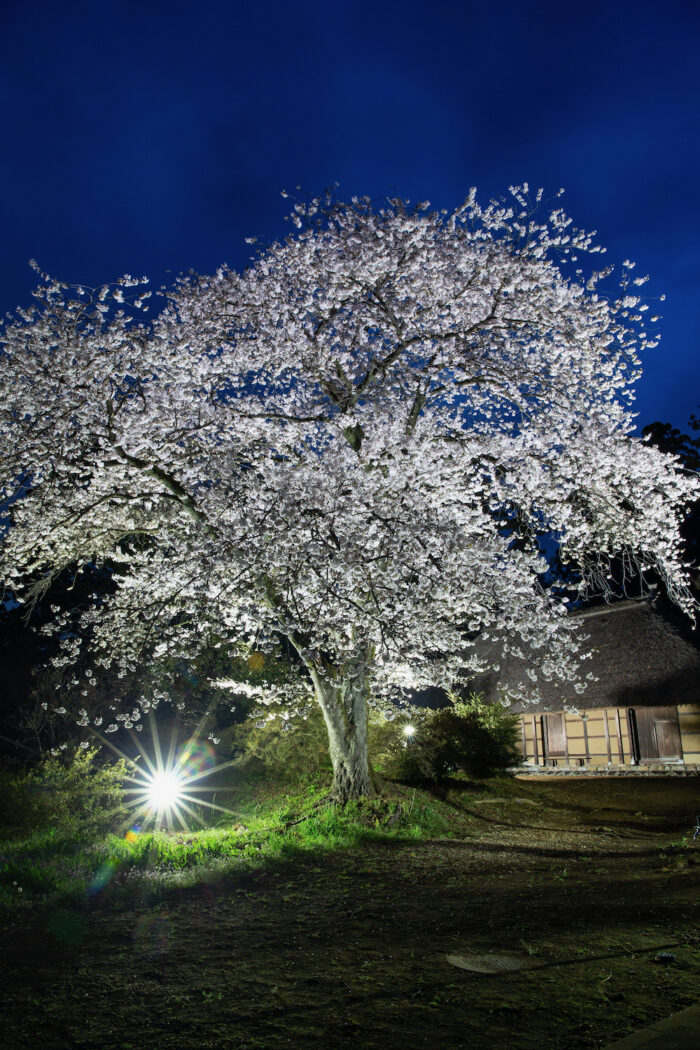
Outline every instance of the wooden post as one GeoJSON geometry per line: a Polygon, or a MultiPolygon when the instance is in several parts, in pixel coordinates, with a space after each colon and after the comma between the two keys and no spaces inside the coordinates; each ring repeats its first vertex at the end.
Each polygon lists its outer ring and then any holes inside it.
{"type": "Polygon", "coordinates": [[[537,738],[536,717],[534,714],[532,718],[533,745],[535,764],[539,766],[539,759],[537,738]]]}
{"type": "Polygon", "coordinates": [[[611,746],[608,719],[608,714],[607,709],[603,709],[603,717],[605,736],[607,751],[607,755],[608,765],[612,765],[611,746]]]}
{"type": "Polygon", "coordinates": [[[624,752],[620,718],[619,708],[615,708],[618,739],[619,756],[621,764],[624,764],[624,752]]]}
{"type": "Polygon", "coordinates": [[[588,733],[587,726],[587,716],[585,713],[580,717],[582,718],[584,742],[585,758],[586,765],[590,763],[590,754],[588,733]]]}
{"type": "Polygon", "coordinates": [[[568,742],[568,738],[566,726],[566,715],[564,712],[562,715],[564,738],[565,763],[567,766],[570,764],[569,755],[568,742]]]}
{"type": "Polygon", "coordinates": [[[526,735],[525,728],[525,723],[524,716],[520,715],[520,720],[521,732],[523,755],[523,762],[527,761],[528,756],[526,735]]]}
{"type": "Polygon", "coordinates": [[[628,708],[626,712],[626,721],[628,733],[628,738],[630,742],[630,765],[639,765],[639,746],[638,737],[636,729],[636,716],[633,708],[628,708]]]}

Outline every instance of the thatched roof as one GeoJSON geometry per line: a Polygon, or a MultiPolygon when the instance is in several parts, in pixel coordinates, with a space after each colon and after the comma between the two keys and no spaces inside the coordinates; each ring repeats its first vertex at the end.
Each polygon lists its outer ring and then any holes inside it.
{"type": "MultiPolygon", "coordinates": [[[[583,663],[584,672],[593,672],[597,680],[589,683],[581,695],[566,683],[538,681],[541,700],[535,703],[517,702],[510,707],[512,712],[557,711],[574,708],[579,710],[612,706],[671,705],[685,703],[700,703],[700,651],[669,618],[648,601],[624,601],[574,613],[584,634],[589,636],[583,647],[593,655],[583,663]]],[[[482,676],[472,684],[492,700],[499,699],[509,686],[524,681],[524,661],[509,658],[501,661],[500,671],[482,676]]]]}

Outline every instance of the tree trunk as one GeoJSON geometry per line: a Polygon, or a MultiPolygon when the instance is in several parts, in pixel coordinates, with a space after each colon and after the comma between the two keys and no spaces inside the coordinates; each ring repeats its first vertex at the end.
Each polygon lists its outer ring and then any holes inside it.
{"type": "Polygon", "coordinates": [[[314,667],[311,673],[317,699],[323,713],[329,737],[329,749],[334,773],[332,797],[341,803],[351,799],[373,797],[377,792],[368,754],[368,710],[369,688],[365,675],[356,673],[357,669],[353,668],[350,676],[336,680],[322,677],[314,667]]]}

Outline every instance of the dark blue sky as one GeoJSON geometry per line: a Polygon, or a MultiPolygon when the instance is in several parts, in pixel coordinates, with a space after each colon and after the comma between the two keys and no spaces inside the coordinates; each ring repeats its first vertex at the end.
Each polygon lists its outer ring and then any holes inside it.
{"type": "Polygon", "coordinates": [[[0,98],[3,144],[0,154],[1,260],[0,311],[27,303],[34,279],[25,262],[32,257],[59,279],[96,284],[126,272],[149,275],[156,286],[168,279],[167,270],[211,272],[223,262],[242,268],[250,255],[244,236],[272,239],[287,234],[281,190],[299,185],[313,193],[338,180],[340,196],[394,194],[451,208],[473,184],[487,198],[524,179],[553,193],[566,186],[565,205],[578,225],[597,229],[610,261],[637,260],[637,273],[651,273],[650,294],[665,293],[662,345],[648,355],[637,406],[642,424],[659,418],[683,426],[700,401],[700,9],[699,0],[609,0],[605,3],[491,2],[300,0],[296,3],[240,2],[0,0],[0,98]]]}

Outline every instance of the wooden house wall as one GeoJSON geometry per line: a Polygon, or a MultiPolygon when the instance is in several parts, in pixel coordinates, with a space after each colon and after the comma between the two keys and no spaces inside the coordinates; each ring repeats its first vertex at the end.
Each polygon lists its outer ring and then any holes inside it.
{"type": "MultiPolygon", "coordinates": [[[[566,752],[556,758],[556,765],[587,766],[591,767],[626,764],[633,764],[633,753],[626,708],[611,707],[590,710],[576,714],[556,712],[557,717],[563,717],[566,731],[566,752]]],[[[520,714],[519,748],[526,761],[543,764],[545,759],[543,744],[548,734],[543,721],[549,713],[520,714]]],[[[700,763],[700,704],[678,705],[678,716],[684,762],[689,763],[700,763]]]]}

